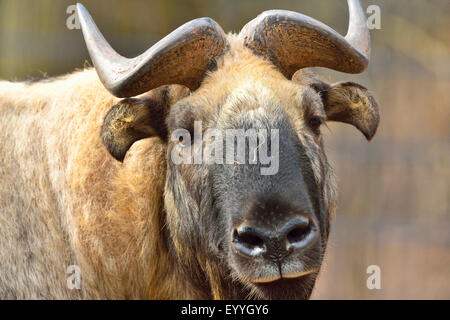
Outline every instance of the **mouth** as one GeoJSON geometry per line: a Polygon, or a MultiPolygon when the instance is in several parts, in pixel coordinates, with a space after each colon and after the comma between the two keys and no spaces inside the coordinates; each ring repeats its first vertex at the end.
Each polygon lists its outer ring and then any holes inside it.
{"type": "Polygon", "coordinates": [[[299,273],[287,275],[287,277],[283,274],[282,276],[270,278],[263,278],[257,279],[252,282],[253,287],[254,287],[252,292],[254,295],[252,298],[268,300],[302,300],[309,299],[313,289],[318,272],[318,269],[312,269],[310,270],[299,273]]]}
{"type": "Polygon", "coordinates": [[[278,275],[273,277],[261,278],[250,280],[251,283],[258,284],[265,284],[274,282],[279,280],[286,279],[295,279],[303,277],[311,274],[319,272],[319,268],[314,268],[309,270],[296,273],[286,274],[281,275],[281,274],[278,275]]]}

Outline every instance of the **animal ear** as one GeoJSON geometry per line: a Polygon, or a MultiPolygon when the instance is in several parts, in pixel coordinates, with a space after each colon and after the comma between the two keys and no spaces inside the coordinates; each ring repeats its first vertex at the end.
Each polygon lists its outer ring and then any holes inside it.
{"type": "Polygon", "coordinates": [[[375,134],[379,123],[379,113],[378,106],[375,100],[365,87],[353,82],[340,82],[330,85],[320,80],[308,69],[301,69],[292,76],[291,80],[304,86],[308,86],[315,90],[320,96],[324,106],[328,121],[338,121],[350,124],[354,126],[362,132],[369,142],[375,134]]]}
{"type": "Polygon", "coordinates": [[[103,143],[111,155],[117,160],[122,161],[132,144],[138,140],[153,136],[159,136],[162,140],[167,141],[167,129],[165,120],[171,105],[190,93],[186,87],[176,86],[165,86],[157,88],[137,97],[124,99],[120,101],[109,110],[104,119],[101,129],[101,138],[103,143]]]}
{"type": "Polygon", "coordinates": [[[328,121],[338,121],[350,124],[354,126],[362,132],[369,142],[375,134],[379,123],[379,113],[378,106],[375,100],[365,87],[352,82],[342,82],[333,84],[327,88],[325,92],[321,92],[328,121]]]}

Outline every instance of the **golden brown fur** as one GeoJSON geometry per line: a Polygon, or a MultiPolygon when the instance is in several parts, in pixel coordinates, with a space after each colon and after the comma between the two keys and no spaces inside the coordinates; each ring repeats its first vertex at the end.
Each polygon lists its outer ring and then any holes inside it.
{"type": "Polygon", "coordinates": [[[103,88],[94,70],[89,69],[49,82],[28,84],[1,82],[0,87],[1,110],[0,125],[1,170],[0,205],[0,268],[2,275],[0,282],[0,296],[8,298],[152,298],[185,297],[186,293],[170,285],[170,278],[175,276],[161,242],[161,216],[165,166],[165,148],[158,138],[150,138],[137,142],[130,150],[123,164],[113,159],[100,141],[99,130],[106,112],[117,100],[103,88]],[[66,284],[66,267],[76,264],[82,269],[82,291],[68,290],[66,284]],[[149,283],[154,283],[150,291],[149,283]],[[164,279],[160,286],[156,284],[164,279]]]}

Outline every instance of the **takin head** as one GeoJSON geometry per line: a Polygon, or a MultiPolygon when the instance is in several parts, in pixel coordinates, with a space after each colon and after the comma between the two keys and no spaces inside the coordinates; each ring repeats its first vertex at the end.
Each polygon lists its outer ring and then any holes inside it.
{"type": "Polygon", "coordinates": [[[167,169],[164,211],[170,243],[179,265],[194,288],[205,293],[203,297],[234,298],[296,299],[309,297],[321,265],[328,237],[330,220],[334,210],[336,189],[332,172],[325,155],[320,127],[327,121],[338,121],[354,125],[369,141],[376,132],[379,120],[377,104],[364,87],[350,82],[329,85],[317,79],[303,68],[321,66],[348,73],[364,72],[369,60],[370,41],[363,11],[358,1],[349,0],[350,18],[348,34],[343,37],[327,26],[311,18],[295,12],[276,10],[264,12],[246,25],[238,35],[226,35],[217,23],[208,18],[197,19],[183,25],[136,58],[127,59],[117,54],[106,42],[84,7],[78,4],[78,12],[89,52],[102,83],[115,96],[124,98],[107,113],[101,131],[102,140],[112,156],[121,162],[132,144],[139,139],[157,135],[167,143],[167,169]]]}

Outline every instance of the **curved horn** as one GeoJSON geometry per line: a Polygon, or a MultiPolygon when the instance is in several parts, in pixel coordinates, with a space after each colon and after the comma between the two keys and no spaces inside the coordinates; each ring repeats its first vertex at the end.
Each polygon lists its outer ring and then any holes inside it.
{"type": "Polygon", "coordinates": [[[348,73],[359,73],[364,71],[367,67],[370,55],[370,35],[366,23],[364,12],[358,0],[347,0],[349,8],[349,23],[348,32],[345,38],[326,25],[314,19],[299,13],[283,10],[272,10],[264,12],[246,25],[240,32],[240,36],[244,38],[244,44],[255,52],[265,55],[275,64],[289,80],[298,69],[315,66],[324,67],[348,73]]]}
{"type": "Polygon", "coordinates": [[[194,19],[178,28],[137,57],[131,59],[123,57],[113,50],[98,29],[85,7],[78,3],[77,10],[83,33],[89,53],[100,79],[106,88],[114,95],[118,97],[133,97],[165,84],[182,84],[193,90],[197,89],[201,82],[206,71],[214,58],[222,54],[228,45],[225,33],[215,21],[209,18],[194,19]]]}

